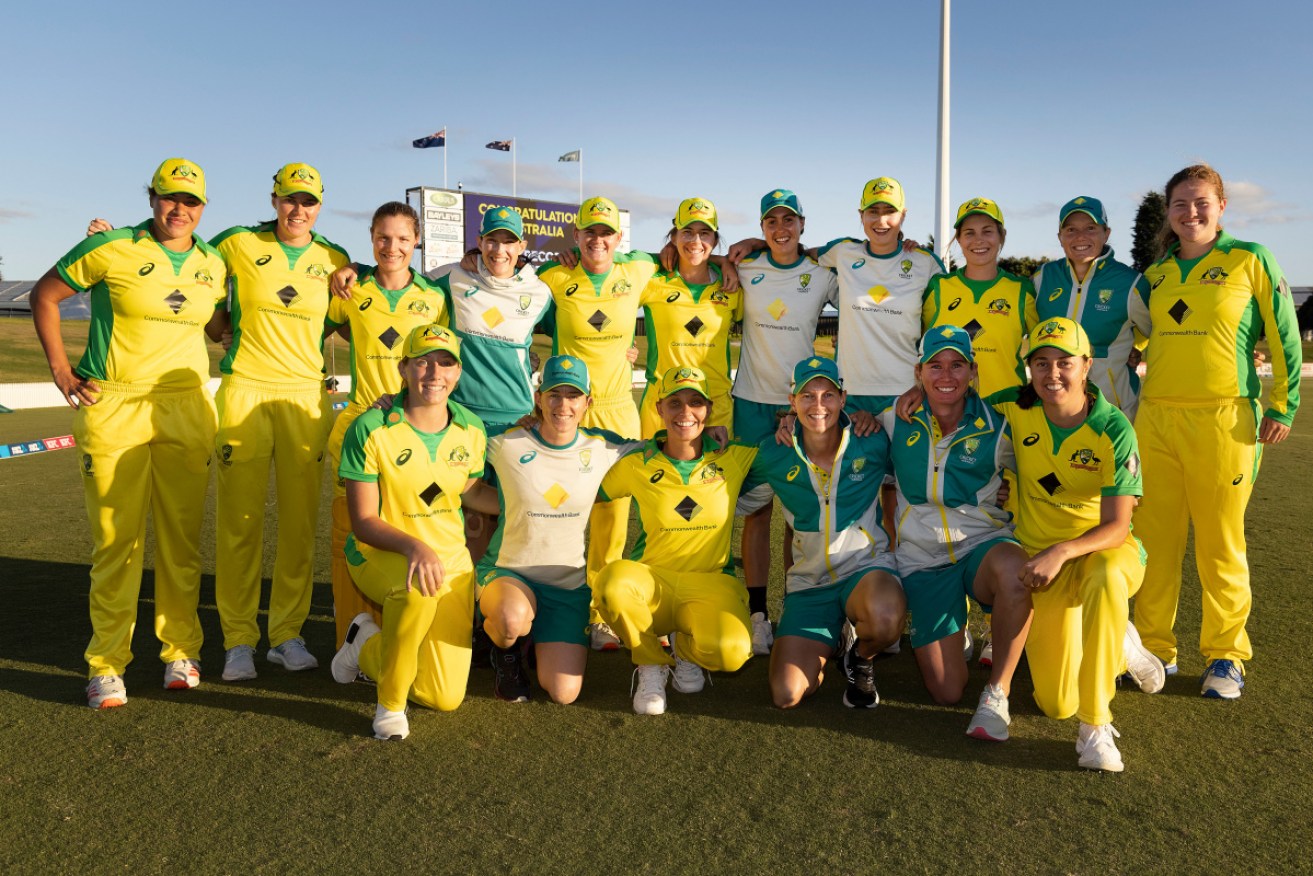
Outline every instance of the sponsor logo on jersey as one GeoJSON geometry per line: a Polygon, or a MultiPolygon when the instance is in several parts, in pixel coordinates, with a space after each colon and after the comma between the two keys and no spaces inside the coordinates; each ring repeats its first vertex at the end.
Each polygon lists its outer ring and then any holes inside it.
{"type": "Polygon", "coordinates": [[[783,303],[781,299],[777,298],[767,308],[768,314],[777,322],[782,319],[784,315],[788,312],[787,306],[783,303]]]}
{"type": "Polygon", "coordinates": [[[759,284],[764,279],[765,275],[764,273],[760,273],[755,276],[750,280],[750,284],[755,285],[759,284]]]}
{"type": "Polygon", "coordinates": [[[951,301],[947,308],[948,311],[952,311],[956,309],[960,306],[962,300],[959,296],[951,301]]]}
{"type": "Polygon", "coordinates": [[[543,493],[543,497],[553,509],[559,508],[569,497],[568,493],[559,483],[554,483],[553,486],[543,493]]]}
{"type": "Polygon", "coordinates": [[[1051,472],[1037,480],[1038,485],[1051,497],[1066,490],[1055,473],[1051,472]]]}
{"type": "Polygon", "coordinates": [[[480,291],[480,287],[476,285],[472,285],[471,287],[464,291],[463,296],[466,298],[471,297],[480,291]]]}
{"type": "Polygon", "coordinates": [[[412,455],[412,449],[406,448],[400,453],[396,459],[396,465],[403,465],[407,463],[412,455]]]}
{"type": "Polygon", "coordinates": [[[1181,324],[1192,315],[1193,311],[1182,299],[1178,299],[1168,310],[1168,315],[1179,325],[1181,324]]]}
{"type": "Polygon", "coordinates": [[[1035,445],[1039,441],[1039,437],[1038,433],[1032,433],[1023,439],[1022,444],[1027,447],[1035,445]]]}
{"type": "Polygon", "coordinates": [[[602,310],[598,309],[589,317],[587,321],[596,331],[600,333],[606,329],[611,323],[611,319],[602,310]]]}
{"type": "Polygon", "coordinates": [[[363,312],[369,309],[372,305],[373,301],[373,297],[367,297],[358,307],[359,311],[363,312]]]}
{"type": "Polygon", "coordinates": [[[1156,289],[1162,284],[1165,279],[1165,275],[1160,275],[1156,277],[1151,285],[1151,290],[1156,289]]]}
{"type": "Polygon", "coordinates": [[[258,266],[263,266],[269,263],[272,259],[272,255],[267,254],[255,260],[255,264],[258,266]]]}
{"type": "Polygon", "coordinates": [[[680,297],[680,291],[676,291],[668,295],[665,299],[667,303],[673,303],[677,301],[680,297]]]}
{"type": "Polygon", "coordinates": [[[859,269],[865,264],[866,260],[865,258],[862,258],[852,263],[851,268],[855,270],[859,269]]]}
{"type": "Polygon", "coordinates": [[[693,337],[696,337],[706,325],[696,316],[683,326],[693,337]]]}
{"type": "Polygon", "coordinates": [[[974,318],[962,327],[973,341],[982,333],[983,326],[974,318]]]}
{"type": "Polygon", "coordinates": [[[285,307],[291,307],[299,300],[300,296],[296,289],[290,284],[275,292],[275,296],[282,302],[285,307]]]}
{"type": "Polygon", "coordinates": [[[520,464],[527,464],[535,459],[538,451],[534,450],[521,455],[518,460],[520,464]]]}
{"type": "Polygon", "coordinates": [[[1049,295],[1047,301],[1052,302],[1056,300],[1064,294],[1064,290],[1061,286],[1052,291],[1049,295]]]}
{"type": "Polygon", "coordinates": [[[164,298],[164,302],[172,311],[175,315],[179,313],[188,306],[189,302],[187,298],[182,294],[180,290],[175,289],[172,293],[164,298]]]}
{"type": "Polygon", "coordinates": [[[885,287],[881,285],[875,285],[867,293],[876,305],[882,304],[885,300],[889,298],[890,294],[889,290],[885,287]]]}
{"type": "Polygon", "coordinates": [[[141,276],[147,276],[154,270],[155,264],[152,262],[148,262],[141,267],[137,273],[141,276]]]}
{"type": "Polygon", "coordinates": [[[1232,481],[1232,485],[1238,485],[1242,483],[1244,479],[1244,475],[1240,474],[1235,477],[1232,481]]]}
{"type": "Polygon", "coordinates": [[[389,326],[386,330],[379,335],[379,339],[386,349],[392,350],[401,339],[401,334],[393,327],[389,326]]]}
{"type": "Polygon", "coordinates": [[[686,495],[674,508],[675,512],[685,520],[690,521],[699,514],[702,509],[691,497],[686,495]]]}
{"type": "Polygon", "coordinates": [[[1091,449],[1083,448],[1073,452],[1069,458],[1069,464],[1073,468],[1089,471],[1099,471],[1099,464],[1101,461],[1091,449]]]}
{"type": "Polygon", "coordinates": [[[574,295],[578,288],[578,284],[572,284],[566,288],[563,293],[565,297],[570,297],[574,295]]]}
{"type": "Polygon", "coordinates": [[[664,476],[664,470],[658,470],[649,478],[649,482],[655,484],[662,480],[664,476]]]}
{"type": "Polygon", "coordinates": [[[908,438],[906,442],[906,446],[911,447],[915,445],[920,439],[922,433],[918,431],[912,433],[908,438]]]}
{"type": "Polygon", "coordinates": [[[442,489],[436,482],[432,482],[429,486],[419,493],[419,497],[425,505],[432,506],[435,500],[442,495],[442,489]]]}

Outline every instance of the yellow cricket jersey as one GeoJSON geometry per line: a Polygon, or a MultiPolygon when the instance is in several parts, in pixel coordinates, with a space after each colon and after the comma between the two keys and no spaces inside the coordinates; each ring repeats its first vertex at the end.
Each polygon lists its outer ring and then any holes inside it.
{"type": "Polygon", "coordinates": [[[1141,398],[1164,401],[1248,398],[1259,399],[1262,388],[1251,357],[1256,342],[1265,330],[1271,352],[1273,384],[1266,416],[1289,426],[1298,407],[1302,354],[1294,305],[1286,280],[1271,253],[1261,245],[1240,241],[1223,232],[1211,250],[1196,261],[1179,260],[1176,248],[1144,272],[1149,284],[1148,302],[1152,326],[1145,355],[1147,370],[1141,398]]]}
{"type": "Polygon", "coordinates": [[[1038,322],[1034,289],[1031,280],[1000,270],[997,277],[989,281],[974,281],[965,277],[965,268],[932,278],[928,286],[922,313],[922,332],[937,326],[957,325],[970,335],[979,373],[979,393],[984,396],[1026,383],[1025,365],[1019,353],[1030,328],[1038,322]]]}
{"type": "Polygon", "coordinates": [[[219,252],[195,236],[190,250],[177,253],[160,245],[150,233],[152,219],[137,226],[98,233],[83,240],[55,265],[60,277],[73,289],[91,294],[91,317],[86,349],[75,370],[81,377],[122,383],[173,388],[194,388],[202,385],[210,376],[204,329],[218,304],[226,298],[227,269],[219,252]]]}
{"type": "Polygon", "coordinates": [[[630,399],[632,390],[632,369],[625,354],[633,342],[640,295],[659,267],[645,252],[617,255],[613,268],[605,275],[591,275],[580,265],[568,270],[556,262],[546,262],[538,271],[539,278],[551,288],[553,299],[553,355],[572,355],[584,360],[588,367],[594,398],[599,400],[630,399]]]}
{"type": "Polygon", "coordinates": [[[637,505],[641,532],[630,559],[675,572],[732,572],[730,544],[735,507],[741,487],[757,453],[757,447],[733,442],[719,450],[705,437],[702,456],[692,461],[673,461],[658,449],[665,436],[664,430],[617,461],[603,479],[598,495],[604,501],[631,496],[637,505]]]}
{"type": "Polygon", "coordinates": [[[221,233],[210,242],[227,262],[232,283],[232,294],[229,306],[232,322],[233,342],[219,367],[223,373],[274,384],[321,380],[324,370],[322,350],[323,325],[330,298],[327,284],[330,274],[350,261],[344,250],[315,233],[305,247],[290,247],[277,240],[274,221],[254,226],[236,226],[221,233]]]}
{"type": "Polygon", "coordinates": [[[1048,420],[1039,401],[1025,409],[1018,404],[1019,388],[1006,389],[985,399],[1009,421],[1017,466],[1018,522],[1015,534],[1021,543],[1033,552],[1077,537],[1100,524],[1102,496],[1143,496],[1136,434],[1123,413],[1105,399],[1093,382],[1087,387],[1094,399],[1086,421],[1073,429],[1059,429],[1048,420]]]}
{"type": "Polygon", "coordinates": [[[719,270],[713,267],[713,282],[709,284],[689,284],[676,272],[658,271],[644,288],[640,300],[644,316],[647,341],[646,377],[649,386],[655,386],[667,369],[684,366],[698,367],[704,371],[712,398],[728,397],[732,384],[730,369],[730,334],[732,326],[743,318],[743,302],[741,289],[728,294],[723,291],[719,270]]]}
{"type": "Polygon", "coordinates": [[[350,369],[352,385],[349,397],[352,403],[370,405],[382,395],[397,392],[402,385],[397,365],[401,359],[404,340],[413,328],[430,323],[449,325],[447,298],[430,280],[412,270],[410,283],[402,290],[388,290],[379,286],[371,268],[363,267],[349,299],[332,297],[328,305],[326,324],[330,329],[345,324],[350,325],[350,369]]]}
{"type": "MultiPolygon", "coordinates": [[[[339,475],[344,479],[379,484],[379,517],[386,523],[423,541],[442,557],[465,548],[464,524],[460,498],[470,478],[482,476],[487,439],[481,421],[466,409],[449,401],[450,420],[444,431],[427,434],[412,427],[404,417],[404,392],[387,412],[371,408],[354,421],[343,443],[339,475]]],[[[353,534],[346,544],[347,559],[357,565],[379,549],[357,542],[353,534]]]]}

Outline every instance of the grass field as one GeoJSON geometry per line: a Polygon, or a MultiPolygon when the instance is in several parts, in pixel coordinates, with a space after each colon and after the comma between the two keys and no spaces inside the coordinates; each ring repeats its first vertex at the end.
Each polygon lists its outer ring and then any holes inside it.
{"type": "MultiPolygon", "coordinates": [[[[235,685],[218,680],[223,650],[213,600],[213,491],[205,536],[203,685],[187,693],[163,691],[150,624],[138,628],[128,706],[101,714],[84,707],[82,651],[90,635],[86,604],[89,540],[74,454],[64,451],[0,461],[0,578],[7,614],[0,645],[0,873],[157,872],[222,873],[427,871],[449,873],[814,872],[1256,873],[1308,871],[1313,709],[1307,686],[1307,645],[1313,638],[1306,597],[1313,513],[1308,464],[1313,431],[1300,431],[1268,455],[1250,510],[1250,558],[1257,600],[1250,626],[1256,649],[1244,698],[1231,704],[1198,697],[1199,585],[1188,571],[1181,611],[1182,671],[1158,697],[1123,691],[1113,705],[1128,771],[1120,775],[1086,773],[1075,768],[1075,721],[1051,722],[1034,708],[1024,665],[1014,688],[1012,741],[993,746],[962,735],[986,675],[975,668],[964,705],[949,709],[929,702],[909,652],[876,665],[883,704],[860,714],[843,708],[835,678],[796,712],[783,713],[769,706],[765,660],[758,659],[694,697],[671,692],[670,713],[654,719],[631,714],[628,653],[592,655],[581,701],[566,708],[541,701],[510,707],[491,698],[492,670],[474,669],[466,702],[453,714],[413,710],[411,739],[385,745],[368,738],[373,688],[334,685],[326,668],[296,677],[258,660],[260,679],[235,685]]],[[[326,665],[333,642],[324,514],[308,643],[326,665]]],[[[47,409],[0,416],[0,442],[66,434],[72,412],[47,409]]],[[[148,543],[142,603],[151,602],[153,547],[148,543]]],[[[776,613],[782,590],[778,570],[771,584],[776,613]]]]}

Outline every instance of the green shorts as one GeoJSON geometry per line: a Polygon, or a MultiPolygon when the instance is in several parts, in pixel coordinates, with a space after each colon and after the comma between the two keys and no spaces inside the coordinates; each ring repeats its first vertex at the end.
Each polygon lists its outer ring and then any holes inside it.
{"type": "Polygon", "coordinates": [[[894,405],[901,396],[895,395],[864,395],[848,394],[845,410],[850,414],[856,411],[866,411],[877,416],[894,405]]]}
{"type": "Polygon", "coordinates": [[[789,404],[773,404],[756,402],[734,397],[733,402],[733,423],[736,440],[755,445],[776,433],[779,423],[778,412],[789,412],[789,404]]]}
{"type": "Polygon", "coordinates": [[[533,593],[537,606],[531,629],[531,635],[535,643],[561,642],[585,646],[589,644],[588,632],[589,608],[591,601],[591,590],[586,584],[573,589],[565,589],[533,581],[515,572],[498,567],[481,566],[478,571],[478,583],[481,589],[499,577],[512,578],[526,585],[533,593]]]}
{"type": "Polygon", "coordinates": [[[840,641],[843,623],[847,620],[846,603],[860,580],[872,571],[883,571],[898,579],[897,571],[884,566],[873,566],[854,573],[837,584],[789,592],[784,597],[782,614],[776,629],[776,638],[787,636],[799,636],[837,647],[840,641]]]}
{"type": "Polygon", "coordinates": [[[925,646],[955,633],[965,627],[967,615],[966,597],[975,599],[987,613],[992,607],[979,602],[974,592],[974,580],[987,553],[995,546],[1002,543],[1018,544],[1013,538],[1001,537],[992,539],[977,546],[964,558],[953,564],[914,572],[903,576],[903,583],[911,618],[909,638],[913,648],[925,646]]]}

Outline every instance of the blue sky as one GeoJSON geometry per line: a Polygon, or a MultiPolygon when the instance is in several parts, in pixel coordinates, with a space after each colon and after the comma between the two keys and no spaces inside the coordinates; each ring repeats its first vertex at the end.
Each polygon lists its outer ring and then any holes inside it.
{"type": "MultiPolygon", "coordinates": [[[[855,206],[864,181],[879,174],[899,177],[908,193],[908,234],[922,240],[933,230],[939,3],[935,0],[732,4],[669,2],[659,6],[628,4],[283,4],[233,2],[193,11],[183,4],[96,5],[53,1],[21,5],[5,17],[4,137],[0,139],[0,265],[7,279],[35,279],[77,241],[92,214],[126,225],[147,218],[144,183],[162,158],[185,155],[206,168],[211,196],[201,233],[269,218],[270,177],[283,162],[306,161],[319,167],[328,187],[319,231],[368,261],[367,220],[374,207],[416,185],[441,185],[441,151],[411,149],[410,140],[447,126],[449,181],[477,191],[510,191],[510,158],[482,147],[491,139],[517,138],[519,194],[570,201],[577,199],[577,166],[555,161],[565,151],[585,149],[585,194],[608,194],[633,213],[632,241],[640,248],[656,248],[680,198],[697,194],[716,201],[729,240],[753,233],[760,194],[782,185],[800,193],[812,244],[859,231],[855,206]]],[[[999,201],[1009,222],[1008,255],[1057,255],[1056,211],[1077,193],[1102,197],[1110,213],[1114,248],[1129,261],[1131,223],[1140,197],[1184,165],[1206,159],[1220,170],[1230,186],[1226,226],[1234,235],[1269,245],[1294,285],[1313,285],[1313,177],[1306,171],[1313,134],[1313,81],[1306,55],[1313,15],[1305,2],[1064,2],[957,0],[953,8],[952,201],[983,195],[999,201]]]]}

